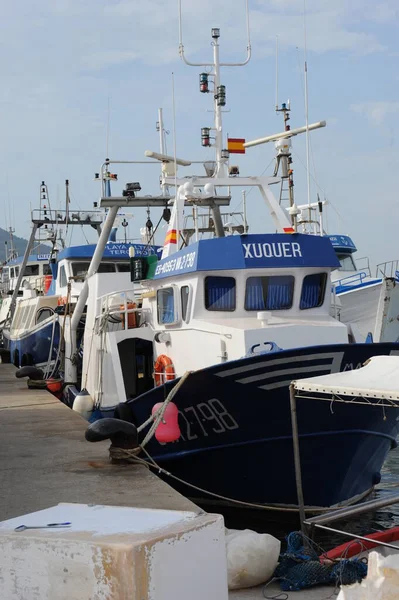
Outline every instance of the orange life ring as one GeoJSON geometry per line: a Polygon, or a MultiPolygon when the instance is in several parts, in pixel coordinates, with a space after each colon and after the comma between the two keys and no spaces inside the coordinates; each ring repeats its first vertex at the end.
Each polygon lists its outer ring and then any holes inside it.
{"type": "Polygon", "coordinates": [[[156,386],[161,386],[164,382],[172,380],[176,378],[176,375],[172,360],[166,355],[163,354],[158,356],[154,366],[154,378],[156,386]]]}

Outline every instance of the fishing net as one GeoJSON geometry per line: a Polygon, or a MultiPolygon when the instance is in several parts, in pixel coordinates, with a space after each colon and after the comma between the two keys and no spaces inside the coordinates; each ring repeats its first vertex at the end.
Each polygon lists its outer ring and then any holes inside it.
{"type": "Polygon", "coordinates": [[[336,585],[348,585],[362,580],[367,574],[367,565],[359,559],[342,559],[337,562],[320,562],[318,553],[314,544],[300,532],[292,532],[287,538],[287,552],[280,554],[278,566],[273,576],[280,579],[280,586],[283,591],[297,591],[317,585],[331,584],[336,585]]]}

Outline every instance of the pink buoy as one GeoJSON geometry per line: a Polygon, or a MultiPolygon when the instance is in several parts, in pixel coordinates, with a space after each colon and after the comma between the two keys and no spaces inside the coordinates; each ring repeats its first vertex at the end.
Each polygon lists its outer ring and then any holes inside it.
{"type": "MultiPolygon", "coordinates": [[[[155,437],[159,443],[168,443],[176,441],[180,438],[181,434],[178,421],[178,407],[171,401],[166,408],[162,419],[155,431],[155,437]]],[[[157,403],[152,410],[152,415],[161,407],[163,403],[157,403]]]]}

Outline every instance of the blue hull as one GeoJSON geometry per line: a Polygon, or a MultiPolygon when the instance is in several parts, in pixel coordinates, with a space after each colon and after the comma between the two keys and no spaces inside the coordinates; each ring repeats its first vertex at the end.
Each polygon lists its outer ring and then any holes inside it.
{"type": "Polygon", "coordinates": [[[50,362],[56,361],[57,357],[60,340],[60,326],[57,320],[54,326],[52,322],[43,325],[43,327],[36,329],[22,338],[18,339],[11,338],[6,341],[11,354],[11,361],[17,366],[23,366],[23,357],[29,357],[28,364],[39,365],[47,364],[49,358],[51,341],[53,336],[53,346],[50,359],[50,362]],[[53,326],[54,328],[54,337],[53,334],[53,326]]]}
{"type": "MultiPolygon", "coordinates": [[[[162,445],[153,438],[146,448],[161,466],[183,480],[222,496],[248,502],[267,504],[297,505],[288,386],[292,380],[358,368],[369,358],[376,355],[399,354],[399,344],[359,344],[314,347],[277,352],[226,363],[198,371],[190,376],[173,399],[179,410],[179,420],[182,436],[178,442],[162,445]]],[[[318,400],[298,399],[297,406],[304,494],[306,506],[326,507],[358,499],[379,482],[381,468],[389,450],[397,444],[399,409],[370,406],[331,403],[318,400]]],[[[148,418],[154,404],[162,402],[176,381],[172,381],[128,402],[134,420],[138,425],[148,418]]],[[[207,497],[202,493],[168,479],[168,483],[186,495],[198,500],[207,497]]]]}

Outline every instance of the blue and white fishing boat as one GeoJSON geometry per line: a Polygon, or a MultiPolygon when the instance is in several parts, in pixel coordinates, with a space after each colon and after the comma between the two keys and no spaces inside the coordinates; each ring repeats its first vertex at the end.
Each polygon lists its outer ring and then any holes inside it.
{"type": "MultiPolygon", "coordinates": [[[[145,152],[162,163],[162,186],[178,186],[161,259],[154,265],[154,259],[132,258],[132,279],[141,284],[141,297],[133,308],[127,301],[134,288],[111,290],[104,275],[95,272],[99,257],[93,260],[70,323],[66,354],[73,356],[77,348],[77,326],[86,306],[82,381],[72,363],[66,370],[67,392],[65,401],[87,417],[116,415],[139,426],[148,420],[156,403],[163,402],[174,385],[181,383],[173,400],[178,409],[181,435],[177,443],[161,444],[154,437],[147,442],[146,450],[162,467],[180,479],[168,482],[200,503],[210,499],[206,491],[216,494],[221,503],[240,502],[297,506],[288,386],[292,380],[358,368],[373,355],[399,354],[399,344],[352,343],[349,327],[331,315],[332,290],[331,273],[341,265],[328,237],[297,233],[290,214],[274,198],[270,186],[281,181],[276,177],[239,177],[238,168],[229,164],[229,153],[223,148],[222,109],[226,101],[225,89],[220,80],[219,29],[212,29],[213,61],[201,81],[201,91],[213,89],[215,121],[213,130],[216,159],[213,165],[205,164],[206,176],[180,177],[174,169],[191,163],[162,153],[145,152]],[[277,233],[226,236],[218,207],[230,201],[230,189],[256,187],[269,208],[277,233]],[[195,213],[205,205],[210,207],[217,237],[211,239],[196,239],[189,245],[181,244],[181,225],[188,204],[195,213]]],[[[395,407],[386,414],[379,407],[337,406],[328,403],[310,404],[298,403],[298,420],[305,501],[308,506],[323,507],[354,502],[370,492],[379,481],[381,468],[389,450],[395,446],[399,427],[399,412],[395,407]]],[[[106,198],[104,192],[100,205],[111,207],[98,247],[100,253],[119,206],[135,205],[126,198],[106,198]]],[[[211,127],[202,132],[202,145],[210,146],[211,127]]],[[[186,61],[181,40],[180,55],[186,61]]]]}
{"type": "MultiPolygon", "coordinates": [[[[317,202],[312,202],[308,196],[308,203],[296,205],[294,195],[293,158],[291,151],[292,137],[304,132],[309,136],[309,130],[326,126],[324,121],[310,126],[291,129],[289,124],[291,108],[289,101],[275,108],[284,117],[284,132],[245,142],[244,147],[249,148],[271,142],[275,142],[276,158],[274,174],[281,177],[279,197],[279,204],[285,207],[291,217],[295,231],[315,235],[325,235],[330,239],[340,264],[338,268],[332,272],[333,291],[332,306],[333,314],[340,320],[349,326],[352,341],[363,342],[370,340],[377,342],[395,342],[399,340],[399,261],[391,261],[379,264],[376,268],[376,276],[372,274],[368,258],[360,259],[365,266],[361,269],[353,259],[357,249],[351,237],[347,235],[331,235],[326,232],[324,224],[324,214],[326,202],[317,197],[317,202]]],[[[308,195],[311,187],[308,180],[308,195]]],[[[309,169],[307,175],[309,180],[309,169]]]]}
{"type": "MultiPolygon", "coordinates": [[[[32,212],[33,228],[31,238],[24,257],[19,260],[19,272],[15,273],[15,284],[7,305],[7,313],[3,330],[4,346],[10,353],[11,362],[17,367],[32,365],[43,369],[45,378],[63,373],[65,358],[62,348],[65,332],[65,323],[75,306],[97,245],[93,244],[74,246],[53,253],[51,257],[45,257],[50,271],[39,273],[42,268],[40,260],[32,263],[30,252],[31,243],[34,238],[34,229],[42,226],[44,222],[48,225],[86,225],[101,230],[105,214],[103,210],[91,211],[55,211],[47,208],[32,212]],[[22,289],[22,283],[29,269],[35,269],[35,275],[41,276],[44,283],[40,289],[30,283],[22,289]]],[[[108,281],[112,281],[112,285],[126,287],[130,280],[129,249],[133,248],[138,254],[145,256],[154,251],[153,247],[146,244],[116,241],[117,228],[113,227],[96,272],[106,274],[108,281]]],[[[85,315],[80,320],[78,331],[79,347],[76,354],[72,359],[81,371],[82,337],[85,315]]]]}

